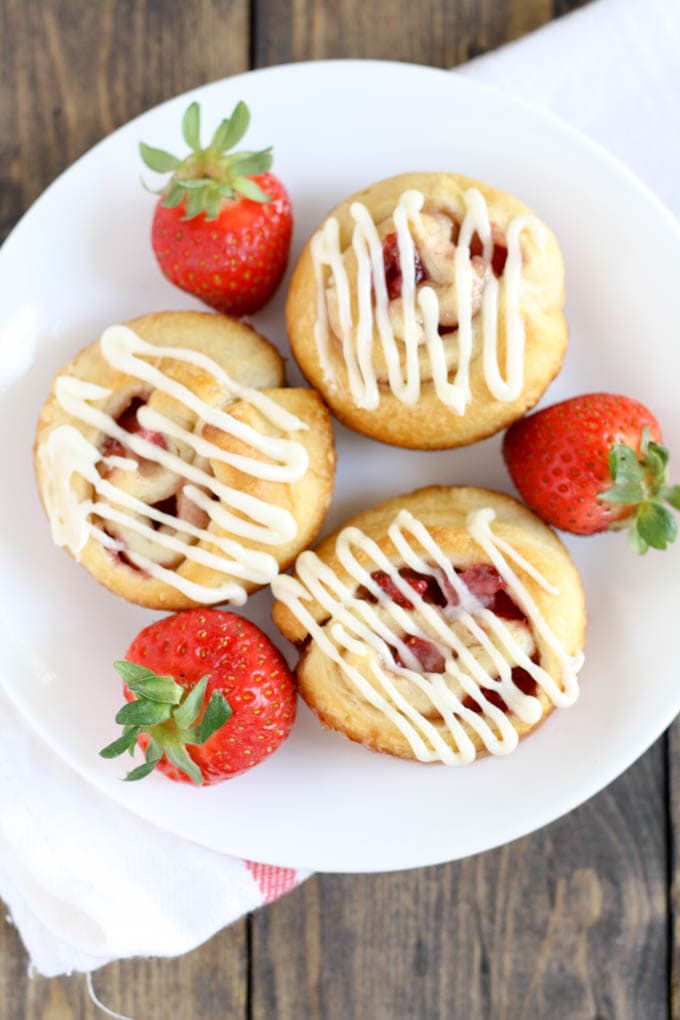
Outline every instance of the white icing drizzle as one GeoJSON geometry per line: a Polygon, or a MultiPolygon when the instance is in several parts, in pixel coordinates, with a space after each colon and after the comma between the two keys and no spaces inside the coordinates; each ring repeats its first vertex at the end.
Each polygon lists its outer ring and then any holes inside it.
{"type": "MultiPolygon", "coordinates": [[[[152,577],[161,580],[193,600],[207,604],[224,601],[243,605],[247,593],[237,579],[265,585],[278,574],[278,565],[274,555],[245,547],[233,535],[273,547],[293,539],[298,531],[296,521],[290,512],[221,483],[213,474],[149,440],[141,433],[128,433],[111,416],[91,402],[106,400],[112,392],[102,386],[65,375],[56,381],[55,394],[60,406],[74,419],[123,444],[132,454],[185,481],[182,494],[210,520],[206,528],[163,512],[101,476],[97,464],[135,473],[140,465],[132,456],[106,456],[73,425],[62,425],[51,431],[38,452],[43,474],[45,501],[55,543],[68,547],[78,559],[91,536],[112,551],[125,551],[131,562],[152,577]],[[125,527],[156,546],[229,576],[220,587],[197,584],[139,551],[129,549],[92,520],[92,516],[125,527]],[[80,499],[73,484],[73,476],[79,476],[91,485],[98,499],[80,499]],[[211,530],[211,524],[230,534],[220,535],[211,530]],[[154,530],[149,520],[162,526],[154,530]]],[[[163,434],[192,449],[197,458],[221,462],[259,479],[290,484],[304,475],[309,464],[305,446],[288,438],[266,436],[217,407],[211,406],[190,389],[142,358],[166,358],[192,365],[208,373],[219,385],[222,396],[251,403],[274,427],[285,433],[308,429],[306,424],[261,392],[238,384],[214,361],[199,351],[149,344],[125,325],[107,328],[100,341],[101,354],[112,367],[164,393],[193,412],[198,420],[195,432],[190,432],[149,406],[140,407],[136,417],[141,428],[163,434]],[[240,440],[268,458],[267,462],[225,451],[198,434],[204,422],[240,440]]]]}
{"type": "MultiPolygon", "coordinates": [[[[470,247],[475,232],[482,242],[484,259],[490,264],[493,252],[492,231],[485,199],[479,190],[471,187],[464,193],[465,215],[459,230],[454,262],[458,317],[458,364],[453,382],[449,380],[444,341],[439,332],[440,308],[436,291],[425,283],[416,287],[415,246],[409,223],[422,235],[423,194],[411,188],[402,194],[393,213],[402,278],[401,298],[404,318],[404,341],[397,342],[389,314],[389,303],[381,238],[366,206],[356,201],[349,208],[354,224],[352,243],[357,262],[356,282],[358,322],[353,322],[350,285],[341,252],[338,220],[331,216],[312,238],[311,247],[317,291],[317,314],[313,333],[325,382],[332,389],[338,386],[331,353],[331,336],[326,299],[326,268],[337,295],[341,349],[355,406],[373,410],[380,404],[380,391],[373,361],[374,337],[376,329],[387,367],[389,389],[402,402],[411,406],[418,401],[421,389],[417,311],[421,316],[433,384],[439,401],[462,416],[471,401],[470,368],[473,346],[473,274],[470,247]]],[[[542,248],[545,236],[544,226],[532,216],[521,214],[512,219],[506,231],[507,257],[501,282],[490,272],[484,286],[481,308],[482,360],[485,382],[493,398],[510,403],[520,395],[523,385],[525,330],[520,305],[522,263],[521,234],[530,230],[542,248]],[[506,365],[504,379],[498,363],[498,305],[501,286],[505,294],[506,365]]]]}
{"type": "Polygon", "coordinates": [[[475,731],[490,754],[507,754],[517,746],[518,736],[511,717],[535,724],[543,714],[538,697],[524,694],[512,681],[512,666],[524,668],[556,706],[571,706],[578,696],[577,674],[584,660],[581,653],[571,657],[556,638],[531,595],[510,564],[511,559],[551,596],[560,594],[524,558],[492,531],[493,509],[481,509],[468,515],[467,530],[501,575],[514,602],[523,610],[532,633],[541,637],[554,654],[561,671],[559,682],[532,660],[508,622],[493,614],[467,587],[427,528],[405,509],[400,511],[387,531],[405,566],[433,578],[457,592],[459,603],[444,608],[425,602],[369,536],[353,526],[343,529],[336,540],[336,556],[354,583],[349,586],[311,550],[301,553],[296,563],[296,577],[279,575],[272,583],[273,594],[295,615],[324,654],[338,666],[359,694],[392,722],[406,738],[416,757],[422,761],[439,761],[452,766],[473,761],[476,749],[462,723],[475,731]],[[444,673],[424,672],[403,635],[428,641],[443,656],[444,673]],[[440,727],[411,704],[395,681],[401,677],[425,695],[453,740],[453,748],[440,727]],[[413,608],[408,610],[399,606],[370,575],[376,570],[383,571],[413,608]],[[328,617],[324,625],[317,623],[305,605],[312,598],[322,605],[328,617]],[[492,662],[492,673],[470,652],[472,642],[480,647],[492,662]],[[485,697],[482,688],[497,692],[509,708],[507,714],[485,697]],[[347,656],[367,656],[370,680],[347,656]],[[467,695],[482,709],[479,713],[464,705],[467,695]],[[372,595],[374,603],[357,594],[362,588],[372,595]],[[369,566],[359,563],[354,550],[361,551],[369,566]],[[395,664],[394,649],[404,666],[395,664]]]}

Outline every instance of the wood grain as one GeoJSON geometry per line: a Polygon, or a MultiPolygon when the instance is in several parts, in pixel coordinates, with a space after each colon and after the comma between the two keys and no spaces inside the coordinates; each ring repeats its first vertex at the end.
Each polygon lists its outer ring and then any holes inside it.
{"type": "MultiPolygon", "coordinates": [[[[667,747],[661,742],[602,795],[546,830],[494,852],[447,866],[382,876],[321,876],[178,961],[132,961],[112,965],[95,975],[96,991],[107,1005],[138,1020],[224,1020],[314,1020],[547,1020],[666,1020],[679,1020],[680,928],[680,730],[676,724],[667,747]],[[668,829],[667,777],[671,815],[668,829]]],[[[371,4],[350,0],[293,0],[288,5],[272,0],[170,0],[42,2],[38,0],[4,0],[0,5],[0,36],[6,43],[0,63],[0,238],[46,185],[93,143],[142,110],[185,89],[255,65],[324,57],[370,57],[451,66],[518,36],[582,3],[578,0],[381,0],[371,4]]],[[[50,981],[27,978],[27,959],[14,928],[0,922],[0,1020],[92,1020],[100,1015],[88,1001],[82,976],[50,981]]]]}
{"type": "Polygon", "coordinates": [[[97,141],[140,112],[184,90],[248,68],[250,44],[248,0],[166,0],[162,2],[129,2],[74,0],[61,3],[44,3],[39,0],[4,0],[0,5],[0,37],[6,42],[0,67],[0,162],[3,178],[0,194],[0,240],[20,215],[57,175],[97,141]]]}
{"type": "Polygon", "coordinates": [[[329,3],[316,0],[292,0],[287,5],[275,0],[254,0],[254,66],[311,59],[354,57],[394,60],[450,67],[483,53],[538,27],[559,13],[581,6],[586,0],[559,0],[557,12],[553,0],[458,0],[454,3],[443,0],[393,0],[381,3],[368,3],[361,0],[345,0],[341,3],[329,3]]]}
{"type": "MultiPolygon", "coordinates": [[[[93,983],[96,994],[108,1008],[138,1020],[192,1020],[199,1017],[203,1020],[245,1020],[247,1015],[248,975],[246,924],[244,920],[217,934],[206,946],[175,960],[141,959],[112,964],[93,974],[93,983]]],[[[28,978],[26,956],[17,933],[11,925],[0,924],[0,1020],[101,1020],[102,1014],[90,1000],[83,974],[50,980],[40,977],[28,978]]],[[[134,908],[131,904],[131,923],[134,923],[134,908]]]]}
{"type": "Polygon", "coordinates": [[[540,833],[479,857],[436,868],[381,876],[317,876],[299,891],[253,917],[253,1020],[304,1018],[330,1020],[358,1017],[385,1020],[400,1018],[488,1018],[507,1020],[614,1018],[665,1019],[668,982],[667,956],[665,804],[659,777],[663,772],[664,745],[660,742],[631,770],[600,796],[540,833]]]}

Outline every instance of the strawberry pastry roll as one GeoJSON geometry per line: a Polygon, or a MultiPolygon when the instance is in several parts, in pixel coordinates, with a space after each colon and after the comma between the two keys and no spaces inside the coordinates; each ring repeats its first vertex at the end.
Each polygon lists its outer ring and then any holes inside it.
{"type": "Polygon", "coordinates": [[[346,425],[371,437],[398,446],[431,449],[470,444],[508,426],[534,405],[562,365],[568,335],[562,311],[564,300],[562,257],[553,234],[525,205],[508,194],[474,180],[449,173],[410,173],[379,182],[341,203],[312,236],[299,259],[286,303],[288,330],[295,357],[309,382],[320,390],[335,415],[346,425]]]}
{"type": "Polygon", "coordinates": [[[57,544],[62,545],[106,587],[129,600],[151,608],[173,610],[225,602],[243,604],[249,592],[270,582],[316,535],[331,500],[336,462],[330,416],[314,390],[284,388],[283,362],[276,350],[249,326],[224,316],[194,312],[165,312],[140,317],[122,326],[110,327],[57,375],[39,420],[35,448],[35,463],[40,494],[57,544]]]}
{"type": "Polygon", "coordinates": [[[578,694],[577,675],[583,660],[585,605],[579,576],[565,548],[551,530],[513,498],[492,491],[470,487],[432,487],[389,500],[353,518],[316,549],[299,555],[293,576],[278,576],[272,586],[277,601],[273,616],[282,633],[301,649],[297,672],[300,693],[325,725],[375,750],[420,761],[465,764],[482,754],[508,754],[554,710],[573,704],[578,694]]]}

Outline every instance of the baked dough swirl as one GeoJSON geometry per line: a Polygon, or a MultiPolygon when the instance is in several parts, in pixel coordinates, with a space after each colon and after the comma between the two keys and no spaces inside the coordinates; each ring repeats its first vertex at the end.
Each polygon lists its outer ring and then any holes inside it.
{"type": "Polygon", "coordinates": [[[35,463],[39,489],[57,544],[62,545],[106,587],[128,599],[151,608],[172,610],[224,602],[243,604],[249,592],[270,582],[315,537],[330,502],[334,480],[335,458],[330,415],[313,390],[284,388],[283,362],[276,350],[249,326],[223,316],[194,312],[166,312],[139,317],[124,326],[110,327],[57,375],[39,420],[35,447],[35,463]]]}
{"type": "Polygon", "coordinates": [[[404,174],[373,185],[341,203],[311,237],[298,262],[287,298],[287,323],[293,352],[307,378],[323,395],[341,422],[371,437],[399,446],[429,449],[466,445],[508,426],[535,404],[561,366],[568,338],[562,308],[564,300],[562,259],[554,235],[527,207],[507,193],[454,173],[404,174]]]}
{"type": "Polygon", "coordinates": [[[479,754],[508,754],[557,707],[571,706],[578,696],[577,674],[583,660],[585,608],[580,578],[563,545],[547,526],[514,499],[492,491],[469,487],[434,487],[391,499],[355,517],[317,547],[298,556],[293,576],[280,576],[273,582],[275,622],[286,637],[299,645],[298,681],[301,694],[326,726],[374,749],[404,758],[455,765],[473,761],[479,754]]]}

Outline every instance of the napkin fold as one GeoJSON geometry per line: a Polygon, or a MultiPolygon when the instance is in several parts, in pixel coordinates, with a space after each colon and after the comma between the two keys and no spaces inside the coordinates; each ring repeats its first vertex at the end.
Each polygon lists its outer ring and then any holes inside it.
{"type": "Polygon", "coordinates": [[[680,142],[676,128],[680,98],[680,3],[676,0],[597,0],[517,41],[456,68],[456,72],[508,92],[532,105],[549,110],[590,136],[627,164],[676,214],[680,211],[680,142]]]}
{"type": "MultiPolygon", "coordinates": [[[[34,969],[46,976],[94,969],[114,959],[132,956],[172,956],[187,952],[247,912],[271,901],[301,882],[309,873],[243,861],[213,852],[159,830],[96,792],[50,751],[16,714],[4,695],[0,696],[0,893],[25,944],[34,969]]],[[[680,142],[674,129],[680,90],[680,4],[675,0],[595,0],[590,5],[456,71],[557,113],[618,155],[676,212],[680,209],[680,142]]]]}
{"type": "Polygon", "coordinates": [[[34,969],[47,976],[94,969],[114,959],[132,956],[175,956],[189,951],[234,920],[291,889],[309,873],[240,860],[204,848],[159,829],[112,802],[79,777],[32,733],[3,694],[0,698],[0,739],[3,748],[0,769],[0,892],[28,950],[34,969]]]}

